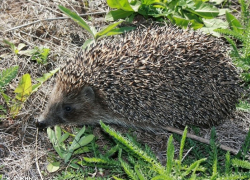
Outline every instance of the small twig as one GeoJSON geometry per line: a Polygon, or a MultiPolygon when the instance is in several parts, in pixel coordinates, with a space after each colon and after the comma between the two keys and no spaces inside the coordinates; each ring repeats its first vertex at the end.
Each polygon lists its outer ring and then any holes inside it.
{"type": "Polygon", "coordinates": [[[193,148],[194,147],[191,147],[184,156],[181,161],[183,161],[185,158],[193,148]]]}
{"type": "Polygon", "coordinates": [[[37,146],[38,139],[37,141],[38,137],[38,129],[37,127],[36,140],[36,164],[38,172],[40,176],[41,180],[43,180],[43,178],[39,167],[38,160],[38,149],[37,151],[38,144],[37,146]]]}
{"type": "MultiPolygon", "coordinates": [[[[33,22],[18,26],[11,28],[7,30],[4,31],[6,32],[11,31],[17,29],[31,25],[35,24],[40,22],[47,21],[59,20],[70,19],[70,17],[60,17],[56,18],[52,18],[39,20],[33,22]]],[[[109,12],[105,11],[103,12],[99,12],[91,13],[81,14],[78,16],[85,17],[83,16],[96,15],[100,15],[108,13],[109,12]]]]}
{"type": "MultiPolygon", "coordinates": [[[[187,137],[198,141],[206,144],[210,144],[210,141],[208,139],[202,138],[198,136],[188,133],[187,132],[187,137]]],[[[167,126],[163,128],[166,129],[168,131],[181,135],[183,134],[183,131],[176,128],[170,126],[167,126]]],[[[219,145],[219,149],[220,148],[223,150],[228,151],[235,155],[238,153],[238,150],[234,149],[224,145],[219,145]]],[[[250,160],[250,157],[247,158],[250,160]]]]}
{"type": "Polygon", "coordinates": [[[20,123],[13,123],[15,124],[11,124],[8,128],[4,129],[4,133],[7,133],[9,130],[18,125],[20,125],[20,123]]]}

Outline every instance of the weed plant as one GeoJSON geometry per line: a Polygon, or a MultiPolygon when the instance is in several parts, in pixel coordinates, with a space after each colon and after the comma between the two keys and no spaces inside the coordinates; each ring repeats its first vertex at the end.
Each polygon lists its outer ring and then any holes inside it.
{"type": "MultiPolygon", "coordinates": [[[[108,149],[102,150],[96,144],[94,138],[91,144],[93,146],[87,145],[93,157],[86,156],[86,153],[81,154],[81,157],[72,156],[69,160],[69,164],[64,164],[68,167],[70,166],[80,171],[84,172],[86,167],[91,168],[95,168],[97,172],[101,175],[104,169],[106,171],[108,170],[114,179],[164,179],[174,180],[179,179],[250,179],[250,163],[246,158],[246,154],[249,153],[249,143],[244,145],[239,154],[235,156],[231,156],[229,152],[218,149],[218,145],[216,142],[216,133],[214,127],[211,132],[211,136],[210,145],[200,145],[199,142],[194,141],[186,137],[187,133],[187,128],[185,128],[183,135],[175,138],[180,141],[179,155],[175,154],[175,148],[173,144],[174,139],[172,134],[169,138],[166,155],[166,165],[162,165],[149,147],[143,146],[132,137],[128,135],[124,136],[114,130],[108,126],[101,122],[100,123],[103,131],[113,138],[113,146],[108,149]],[[185,153],[191,146],[192,148],[187,157],[185,153]],[[70,165],[73,162],[78,165],[74,167],[70,165]]],[[[59,177],[72,175],[72,169],[68,169],[63,171],[59,177]]],[[[249,142],[250,138],[250,130],[245,142],[249,142]]],[[[77,149],[72,150],[73,155],[77,149]]],[[[87,177],[86,173],[83,173],[85,177],[87,177]]],[[[109,174],[105,179],[110,177],[109,174]]],[[[62,138],[67,132],[61,136],[62,138]]],[[[90,136],[86,134],[84,137],[90,136]]],[[[72,145],[73,143],[68,143],[72,145]]]]}
{"type": "MultiPolygon", "coordinates": [[[[241,76],[244,82],[245,88],[249,90],[250,80],[250,11],[249,9],[250,5],[250,1],[241,0],[240,2],[241,6],[241,16],[240,20],[239,20],[229,12],[226,12],[226,17],[228,24],[229,22],[230,29],[219,29],[213,30],[222,34],[223,34],[226,39],[230,44],[232,48],[230,55],[232,58],[234,63],[239,69],[241,73],[241,76]]],[[[250,107],[249,100],[245,101],[243,99],[237,106],[237,108],[244,111],[250,111],[250,107]]]]}

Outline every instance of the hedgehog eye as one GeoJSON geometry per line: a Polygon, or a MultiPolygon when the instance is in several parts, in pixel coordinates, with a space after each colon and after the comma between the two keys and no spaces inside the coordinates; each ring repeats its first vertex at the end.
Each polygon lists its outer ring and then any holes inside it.
{"type": "Polygon", "coordinates": [[[66,112],[69,112],[73,109],[69,106],[65,106],[64,108],[66,112]]]}

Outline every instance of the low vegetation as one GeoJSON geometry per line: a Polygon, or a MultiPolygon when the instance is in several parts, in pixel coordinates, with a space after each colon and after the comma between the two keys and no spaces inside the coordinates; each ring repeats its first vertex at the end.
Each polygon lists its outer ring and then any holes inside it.
{"type": "Polygon", "coordinates": [[[18,70],[18,66],[13,66],[1,72],[0,73],[0,92],[5,101],[5,105],[7,106],[2,105],[1,104],[0,109],[2,113],[0,115],[2,118],[7,116],[5,115],[8,114],[15,118],[16,115],[18,115],[19,111],[22,107],[22,106],[31,94],[37,91],[40,86],[53,75],[60,69],[58,68],[50,72],[43,75],[42,77],[35,79],[38,83],[32,85],[30,74],[24,74],[20,80],[18,85],[14,91],[15,95],[14,99],[4,93],[4,87],[10,83],[10,81],[16,77],[18,70]]]}
{"type": "Polygon", "coordinates": [[[133,1],[123,0],[122,1],[116,0],[108,0],[107,2],[110,8],[116,9],[110,11],[106,16],[106,20],[111,21],[122,19],[127,19],[130,23],[138,13],[146,18],[152,17],[158,21],[169,21],[174,24],[182,28],[186,28],[189,26],[194,29],[201,29],[202,31],[211,33],[215,35],[217,34],[212,29],[223,27],[221,28],[227,28],[228,24],[217,17],[225,14],[226,10],[230,9],[220,9],[215,6],[216,4],[220,4],[221,0],[213,1],[213,4],[205,1],[199,1],[189,0],[185,1],[181,0],[166,1],[154,0],[137,0],[133,1]]]}
{"type": "MultiPolygon", "coordinates": [[[[95,140],[91,134],[83,135],[85,127],[77,134],[72,142],[70,141],[67,146],[63,143],[69,135],[68,131],[61,135],[61,129],[57,126],[55,127],[55,131],[48,129],[48,135],[56,151],[61,158],[65,163],[69,161],[69,156],[71,159],[67,166],[68,168],[61,172],[57,179],[65,179],[72,176],[71,175],[74,170],[82,178],[89,176],[81,167],[88,167],[94,171],[97,167],[96,171],[100,172],[104,169],[112,169],[112,174],[105,178],[112,177],[115,179],[138,179],[142,180],[147,179],[167,179],[171,180],[180,179],[250,179],[250,163],[247,158],[247,153],[249,149],[250,131],[249,132],[242,149],[240,150],[238,155],[231,157],[230,153],[218,149],[216,141],[216,134],[214,128],[211,133],[210,145],[202,145],[190,139],[186,139],[187,131],[186,127],[182,136],[183,137],[174,137],[180,142],[179,155],[175,156],[175,148],[173,144],[173,136],[169,136],[166,157],[167,160],[166,165],[162,165],[148,146],[143,146],[136,141],[135,138],[127,134],[125,137],[108,126],[101,122],[100,122],[102,129],[113,139],[110,143],[110,147],[106,149],[102,149],[96,145],[95,140]],[[76,139],[78,139],[79,144],[76,147],[76,139]],[[72,154],[76,155],[81,153],[81,156],[71,156],[72,154]],[[186,151],[191,148],[196,148],[191,151],[186,151]],[[63,152],[68,155],[62,155],[63,152]],[[65,147],[69,147],[67,151],[65,147]],[[90,153],[93,157],[89,157],[90,153]],[[55,143],[56,138],[58,143],[55,143]],[[92,144],[89,144],[90,140],[92,144]],[[104,154],[100,152],[105,152],[104,154]]],[[[53,161],[48,165],[48,171],[54,171],[60,169],[60,160],[55,161],[51,158],[49,159],[53,161]]]]}
{"type": "MultiPolygon", "coordinates": [[[[233,155],[218,148],[218,144],[216,140],[216,133],[214,129],[211,132],[210,146],[192,140],[186,137],[187,131],[186,127],[182,136],[176,135],[171,135],[168,140],[168,144],[166,154],[166,164],[162,164],[148,146],[144,146],[137,142],[134,137],[128,134],[122,135],[100,121],[103,131],[108,134],[109,144],[104,148],[97,145],[96,140],[99,138],[94,136],[92,130],[84,127],[80,129],[75,128],[73,134],[57,126],[52,131],[51,127],[47,129],[47,135],[55,150],[55,153],[50,153],[47,160],[49,161],[47,168],[47,172],[42,172],[45,176],[57,171],[59,172],[53,179],[81,179],[85,178],[92,179],[89,174],[98,179],[95,175],[98,174],[102,180],[103,170],[107,169],[109,174],[105,175],[105,179],[152,179],[156,180],[163,179],[243,179],[250,179],[250,164],[249,160],[250,140],[250,130],[246,137],[245,142],[237,155],[233,155]],[[173,144],[174,139],[180,143],[177,156],[176,150],[173,144]]],[[[244,0],[240,0],[241,10],[241,18],[237,19],[230,9],[218,8],[217,4],[225,4],[230,2],[228,1],[218,0],[213,2],[189,0],[188,1],[178,0],[169,1],[157,0],[136,0],[132,1],[124,0],[107,0],[107,4],[112,9],[105,17],[107,21],[119,21],[111,24],[97,32],[96,28],[87,24],[80,16],[63,6],[59,6],[60,10],[75,21],[91,35],[92,39],[86,40],[82,47],[84,49],[97,42],[100,38],[120,34],[134,29],[134,27],[117,27],[124,22],[132,22],[136,16],[141,15],[145,18],[152,18],[157,21],[166,22],[170,22],[182,28],[190,27],[194,29],[200,29],[205,32],[209,32],[215,36],[223,35],[232,49],[230,54],[236,66],[240,69],[241,75],[245,89],[249,89],[250,75],[250,13],[249,8],[250,2],[244,0]],[[222,15],[225,15],[227,21],[217,18],[222,15]]],[[[17,86],[13,92],[13,97],[7,95],[6,88],[18,74],[19,66],[13,66],[0,71],[0,93],[6,104],[0,104],[0,115],[2,119],[10,116],[14,119],[32,93],[36,92],[43,83],[56,73],[59,69],[55,69],[34,80],[37,83],[33,84],[30,74],[23,74],[17,86]]],[[[4,43],[8,45],[12,52],[17,56],[27,56],[39,64],[47,65],[50,49],[45,47],[34,47],[30,49],[22,42],[16,46],[11,42],[5,40],[4,43]]],[[[239,110],[250,111],[250,103],[249,95],[247,94],[242,97],[240,102],[237,106],[239,110]]]]}

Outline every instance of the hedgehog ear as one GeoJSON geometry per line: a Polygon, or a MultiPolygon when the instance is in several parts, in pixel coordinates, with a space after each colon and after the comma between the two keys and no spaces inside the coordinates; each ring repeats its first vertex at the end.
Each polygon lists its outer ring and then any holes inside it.
{"type": "Polygon", "coordinates": [[[84,97],[86,97],[88,101],[94,101],[95,99],[95,93],[93,89],[91,88],[93,87],[85,86],[82,90],[82,95],[83,93],[84,97]]]}

